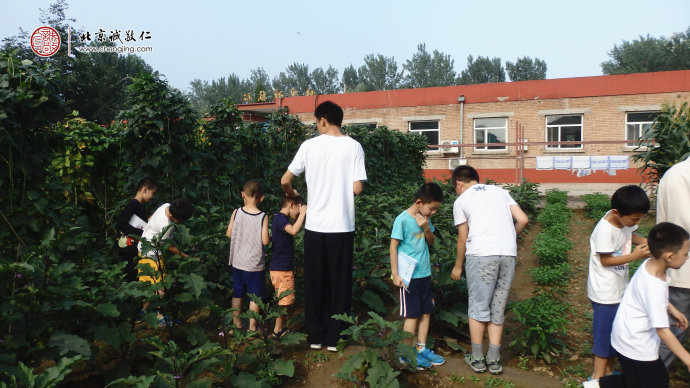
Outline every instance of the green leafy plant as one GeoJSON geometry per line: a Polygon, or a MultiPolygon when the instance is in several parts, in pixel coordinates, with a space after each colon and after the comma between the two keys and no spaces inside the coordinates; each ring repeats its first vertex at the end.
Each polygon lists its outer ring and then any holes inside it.
{"type": "Polygon", "coordinates": [[[563,262],[550,266],[545,266],[533,268],[528,270],[532,277],[533,282],[541,286],[557,286],[561,287],[566,285],[573,273],[570,268],[570,266],[567,262],[563,262]]]}
{"type": "Polygon", "coordinates": [[[640,168],[647,182],[652,183],[658,182],[666,171],[675,164],[686,159],[690,154],[690,105],[684,101],[680,106],[670,105],[664,105],[661,112],[655,119],[651,130],[642,134],[639,140],[637,151],[640,151],[632,156],[632,160],[642,164],[640,168]]]}
{"type": "Polygon", "coordinates": [[[555,189],[551,189],[546,191],[545,196],[547,204],[556,204],[567,205],[568,197],[568,192],[563,190],[555,189]]]}
{"type": "Polygon", "coordinates": [[[400,322],[386,320],[374,312],[369,312],[369,319],[360,324],[357,318],[343,314],[334,316],[334,318],[346,322],[351,326],[342,333],[346,336],[351,336],[351,340],[360,343],[365,346],[365,350],[354,354],[344,363],[336,375],[340,379],[357,383],[365,382],[371,387],[395,387],[400,386],[396,377],[401,373],[393,369],[392,364],[398,365],[397,360],[399,353],[414,363],[416,359],[415,349],[411,346],[401,342],[411,335],[403,330],[400,322]]]}
{"type": "Polygon", "coordinates": [[[511,318],[519,324],[520,336],[508,344],[512,347],[517,347],[520,352],[540,358],[549,363],[554,362],[554,357],[560,354],[565,346],[561,338],[566,334],[567,314],[572,308],[568,304],[544,294],[540,294],[518,302],[510,302],[509,307],[513,314],[511,318]]]}
{"type": "Polygon", "coordinates": [[[568,251],[572,248],[573,243],[565,237],[560,230],[550,230],[548,229],[541,232],[535,239],[533,246],[533,251],[537,257],[540,264],[546,266],[553,266],[565,262],[568,251]]]}
{"type": "Polygon", "coordinates": [[[610,199],[608,195],[601,193],[582,194],[581,198],[585,203],[585,208],[589,217],[595,219],[601,219],[610,208],[610,199]]]}

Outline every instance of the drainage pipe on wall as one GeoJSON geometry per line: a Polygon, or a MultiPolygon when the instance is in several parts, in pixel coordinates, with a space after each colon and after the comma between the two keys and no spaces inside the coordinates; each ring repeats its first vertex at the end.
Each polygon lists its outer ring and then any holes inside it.
{"type": "Polygon", "coordinates": [[[463,135],[464,113],[464,107],[465,97],[466,96],[462,95],[458,97],[458,101],[460,104],[460,124],[459,145],[460,143],[459,152],[459,157],[462,158],[463,156],[464,147],[461,146],[464,144],[463,139],[463,135]]]}

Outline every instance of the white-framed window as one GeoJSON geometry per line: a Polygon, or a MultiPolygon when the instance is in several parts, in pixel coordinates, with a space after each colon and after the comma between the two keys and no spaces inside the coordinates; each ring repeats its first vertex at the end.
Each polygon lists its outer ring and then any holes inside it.
{"type": "Polygon", "coordinates": [[[626,125],[625,140],[630,140],[634,142],[624,144],[627,147],[636,147],[637,145],[635,142],[643,135],[651,131],[653,122],[660,112],[656,111],[648,111],[644,112],[626,112],[626,125]]]}
{"type": "MultiPolygon", "coordinates": [[[[427,121],[409,121],[409,133],[415,133],[426,136],[429,144],[434,145],[440,144],[440,136],[439,138],[440,128],[439,121],[435,120],[431,120],[427,121]]],[[[439,148],[433,147],[429,147],[428,152],[439,152],[439,148]]]]}
{"type": "Polygon", "coordinates": [[[474,150],[506,150],[507,146],[503,145],[497,146],[490,146],[489,143],[505,143],[507,139],[507,118],[474,118],[474,144],[487,144],[487,146],[476,146],[474,150]]]}
{"type": "MultiPolygon", "coordinates": [[[[576,114],[572,115],[554,115],[546,116],[546,142],[582,141],[583,125],[582,126],[583,118],[582,114],[576,114]]],[[[564,145],[546,145],[546,149],[581,149],[583,144],[566,144],[564,145]]]]}

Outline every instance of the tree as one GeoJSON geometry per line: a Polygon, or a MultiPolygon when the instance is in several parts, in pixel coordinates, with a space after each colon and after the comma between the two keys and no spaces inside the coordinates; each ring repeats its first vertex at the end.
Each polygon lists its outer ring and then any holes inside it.
{"type": "Polygon", "coordinates": [[[212,80],[211,83],[197,79],[192,80],[189,86],[192,91],[186,95],[193,108],[199,113],[203,115],[208,114],[210,106],[224,98],[228,98],[237,104],[242,102],[245,94],[251,92],[252,88],[248,81],[240,79],[237,75],[233,73],[226,78],[222,77],[217,80],[212,80]]]}
{"type": "Polygon", "coordinates": [[[547,66],[546,62],[537,58],[533,59],[529,57],[518,58],[514,65],[511,61],[506,61],[506,70],[511,81],[540,80],[546,79],[547,66]]]}
{"type": "Polygon", "coordinates": [[[286,72],[280,72],[278,76],[273,79],[273,88],[282,91],[284,95],[289,96],[293,94],[300,95],[305,95],[308,90],[313,90],[313,83],[309,72],[309,68],[307,64],[293,63],[287,67],[286,72]]]}
{"type": "Polygon", "coordinates": [[[412,88],[416,88],[455,85],[456,73],[454,70],[454,60],[437,50],[433,50],[433,55],[427,52],[424,44],[419,44],[417,53],[413,55],[412,59],[406,61],[403,67],[408,73],[405,77],[405,87],[412,88]]]}
{"type": "Polygon", "coordinates": [[[273,100],[273,89],[271,85],[269,77],[266,71],[263,68],[259,67],[250,71],[250,77],[247,83],[250,90],[253,96],[253,101],[259,101],[262,99],[261,92],[265,92],[265,98],[264,102],[273,100]]]}
{"type": "Polygon", "coordinates": [[[319,94],[335,94],[340,92],[341,88],[338,83],[339,79],[338,72],[336,69],[329,65],[328,69],[325,71],[321,68],[315,68],[311,73],[311,77],[313,84],[315,92],[319,94]]]}
{"type": "Polygon", "coordinates": [[[468,61],[467,68],[461,72],[458,83],[463,85],[489,83],[505,82],[505,71],[501,63],[501,59],[497,57],[490,59],[486,57],[479,56],[475,61],[472,55],[468,55],[468,61]]]}
{"type": "Polygon", "coordinates": [[[359,84],[359,79],[357,71],[352,64],[343,70],[342,81],[344,92],[354,92],[359,84]]]}
{"type": "Polygon", "coordinates": [[[616,45],[608,54],[611,60],[601,63],[602,72],[609,75],[616,74],[690,69],[690,27],[683,33],[674,34],[669,38],[662,37],[656,38],[647,35],[631,42],[625,41],[620,45],[616,45]]]}
{"type": "MultiPolygon", "coordinates": [[[[61,49],[53,56],[46,58],[36,56],[29,47],[29,33],[20,29],[20,33],[16,36],[4,39],[3,51],[8,52],[17,50],[19,57],[43,64],[48,64],[60,74],[55,80],[57,90],[64,100],[66,109],[78,111],[82,118],[104,124],[110,123],[123,108],[127,96],[127,86],[132,78],[138,73],[151,73],[152,69],[144,60],[134,54],[122,55],[115,53],[82,53],[74,49],[69,57],[66,49],[61,49]]],[[[53,27],[60,35],[63,42],[67,42],[68,21],[74,24],[77,20],[66,17],[68,6],[66,0],[57,0],[49,6],[48,10],[41,9],[40,23],[53,27]]],[[[102,43],[92,42],[90,46],[115,46],[113,42],[107,41],[102,43]]],[[[73,46],[78,47],[87,45],[79,39],[73,39],[73,46]]],[[[81,31],[72,28],[72,36],[81,36],[81,31]]]]}
{"type": "Polygon", "coordinates": [[[370,54],[364,57],[365,64],[359,68],[358,73],[360,84],[357,91],[388,90],[399,88],[402,78],[402,72],[398,73],[397,68],[397,64],[393,56],[389,58],[379,54],[370,54]]]}
{"type": "Polygon", "coordinates": [[[690,156],[690,105],[686,101],[678,107],[671,105],[662,106],[662,112],[655,118],[651,131],[641,135],[639,146],[645,146],[653,142],[654,146],[639,148],[640,152],[632,156],[632,160],[643,163],[641,168],[648,183],[658,183],[665,172],[675,164],[686,159],[690,156]]]}

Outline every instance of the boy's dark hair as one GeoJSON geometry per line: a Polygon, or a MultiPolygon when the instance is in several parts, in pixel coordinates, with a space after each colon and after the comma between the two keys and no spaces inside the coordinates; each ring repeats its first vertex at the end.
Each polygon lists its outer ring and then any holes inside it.
{"type": "Polygon", "coordinates": [[[443,191],[440,186],[435,183],[431,182],[427,182],[422,185],[418,190],[415,195],[415,200],[420,199],[422,203],[429,203],[434,201],[439,202],[443,202],[444,196],[443,191]]]}
{"type": "Polygon", "coordinates": [[[642,213],[644,214],[648,212],[650,208],[650,201],[645,191],[640,187],[636,185],[628,185],[620,188],[615,191],[611,199],[611,208],[617,210],[620,215],[623,216],[629,215],[635,213],[642,213]]]}
{"type": "Polygon", "coordinates": [[[314,116],[315,116],[317,120],[324,118],[331,124],[341,127],[342,122],[344,114],[342,108],[338,105],[330,101],[325,101],[317,106],[314,112],[314,116]]]}
{"type": "Polygon", "coordinates": [[[261,198],[264,194],[264,187],[257,179],[253,179],[246,182],[243,186],[242,191],[248,196],[252,198],[261,198]]]}
{"type": "Polygon", "coordinates": [[[179,221],[184,221],[188,219],[192,216],[193,209],[193,205],[188,199],[182,198],[183,199],[178,199],[172,202],[169,207],[169,210],[172,217],[179,221]]]}
{"type": "Polygon", "coordinates": [[[303,197],[299,196],[294,197],[284,196],[282,199],[281,204],[281,208],[287,207],[286,206],[290,203],[295,203],[299,205],[300,205],[304,202],[302,202],[302,198],[303,197]]]}
{"type": "Polygon", "coordinates": [[[137,191],[139,191],[143,189],[143,188],[147,188],[151,190],[157,190],[158,186],[157,182],[153,179],[149,177],[145,177],[139,181],[137,187],[137,191]]]}
{"type": "Polygon", "coordinates": [[[457,181],[460,181],[466,183],[473,181],[479,182],[479,176],[477,171],[472,167],[468,165],[462,165],[455,168],[452,174],[451,179],[451,183],[454,187],[457,181]]]}
{"type": "Polygon", "coordinates": [[[657,258],[668,252],[677,253],[681,248],[686,240],[690,239],[690,234],[683,228],[675,224],[667,222],[661,222],[653,227],[649,232],[647,240],[650,251],[653,257],[657,258]]]}

